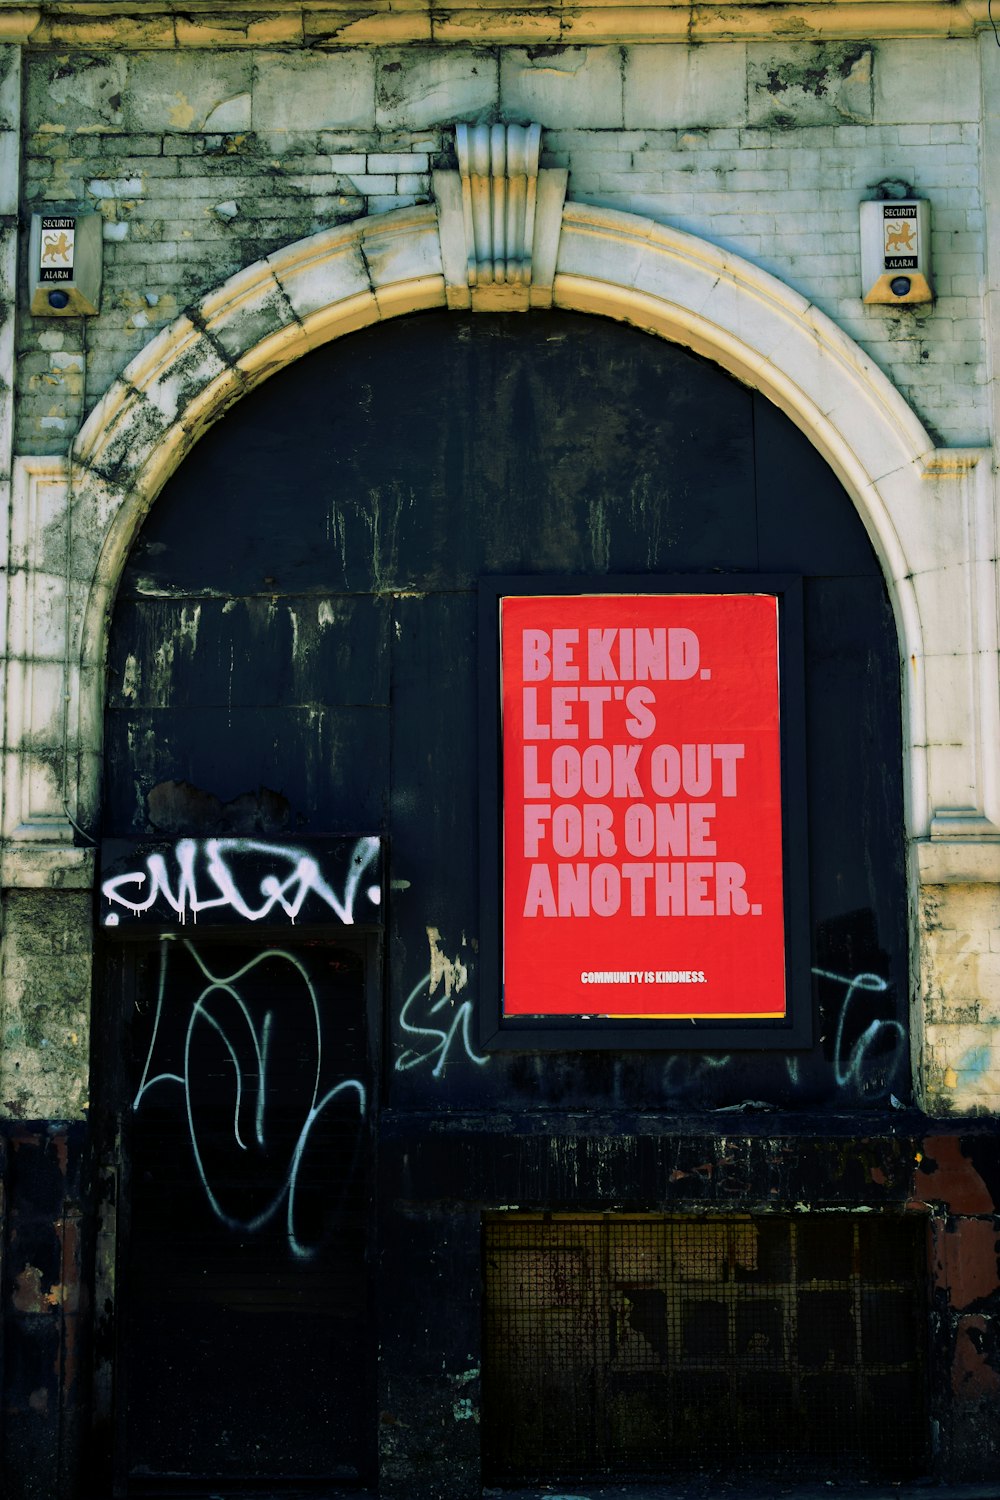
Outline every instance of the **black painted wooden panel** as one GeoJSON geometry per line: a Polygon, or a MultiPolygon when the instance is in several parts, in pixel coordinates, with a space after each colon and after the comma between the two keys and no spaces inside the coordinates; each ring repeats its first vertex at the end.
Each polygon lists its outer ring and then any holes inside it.
{"type": "Polygon", "coordinates": [[[154,833],[165,802],[178,835],[178,797],[208,795],[230,825],[246,815],[273,830],[386,832],[390,842],[389,1093],[397,1106],[542,1108],[888,1107],[890,1094],[907,1098],[906,959],[898,654],[886,589],[863,525],[833,474],[797,428],[761,397],[687,351],[604,321],[551,313],[524,319],[434,313],[385,325],[311,355],[245,400],[203,439],[152,509],[124,577],[111,646],[105,834],[154,833]],[[476,829],[477,753],[474,591],[478,576],[500,572],[585,574],[781,570],[804,575],[813,998],[819,1022],[814,1050],[793,1056],[600,1054],[479,1058],[470,1011],[494,978],[476,967],[476,829]]]}
{"type": "Polygon", "coordinates": [[[368,1205],[368,1072],[364,958],[357,946],[212,942],[194,935],[123,954],[123,997],[128,1008],[130,1205],[120,1257],[119,1402],[124,1418],[123,1473],[138,1483],[170,1477],[240,1479],[357,1476],[369,1466],[366,1246],[368,1205]]]}
{"type": "Polygon", "coordinates": [[[176,709],[169,713],[153,710],[110,711],[106,720],[106,767],[110,778],[105,810],[113,828],[125,832],[187,832],[173,823],[166,829],[151,810],[150,793],[170,780],[209,792],[226,804],[244,796],[266,794],[279,811],[269,825],[271,831],[348,833],[384,825],[388,795],[388,715],[385,710],[321,705],[302,707],[228,707],[211,704],[176,709]]]}
{"type": "Polygon", "coordinates": [[[210,432],[152,510],[122,582],[124,593],[183,595],[472,588],[480,572],[629,572],[760,567],[753,501],[753,396],[713,366],[614,325],[579,318],[533,315],[526,325],[503,317],[452,317],[411,318],[315,354],[282,374],[210,432]]]}
{"type": "Polygon", "coordinates": [[[756,498],[761,566],[778,571],[802,571],[812,575],[877,575],[880,567],[862,524],[844,524],[844,492],[822,462],[804,434],[761,394],[753,395],[756,498]]]}
{"type": "Polygon", "coordinates": [[[365,708],[388,704],[388,657],[389,601],[368,595],[247,595],[236,598],[121,597],[118,605],[116,639],[128,645],[124,658],[116,662],[109,678],[109,705],[114,708],[174,709],[188,707],[307,707],[314,703],[365,708]]]}

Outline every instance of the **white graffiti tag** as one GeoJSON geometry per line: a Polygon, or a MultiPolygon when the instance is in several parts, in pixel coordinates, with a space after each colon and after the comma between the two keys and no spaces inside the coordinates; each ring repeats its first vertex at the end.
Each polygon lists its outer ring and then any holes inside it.
{"type": "Polygon", "coordinates": [[[430,952],[429,971],[411,990],[401,1009],[400,1024],[404,1033],[420,1040],[400,1053],[395,1062],[395,1070],[402,1073],[422,1064],[432,1064],[431,1077],[439,1078],[448,1062],[456,1037],[460,1037],[466,1058],[480,1067],[490,1060],[475,1051],[472,1042],[473,1001],[466,999],[456,1006],[453,995],[462,991],[468,982],[468,967],[459,955],[449,960],[442,947],[439,930],[430,926],[426,928],[430,952]],[[426,1024],[440,1016],[447,1025],[426,1024]],[[419,1017],[419,1005],[426,996],[424,1015],[419,1017]],[[443,987],[443,993],[435,997],[438,987],[443,987]]]}
{"type": "Polygon", "coordinates": [[[884,1038],[890,1038],[893,1051],[889,1073],[895,1069],[897,1052],[906,1043],[906,1030],[900,1022],[888,1019],[872,1019],[848,1052],[844,1042],[845,1024],[854,999],[858,992],[885,993],[890,987],[889,982],[874,973],[862,972],[848,978],[834,972],[813,967],[813,975],[844,986],[845,994],[838,1016],[833,1055],[835,1082],[841,1089],[849,1084],[860,1085],[863,1081],[867,1056],[876,1042],[884,1038]]]}
{"type": "MultiPolygon", "coordinates": [[[[406,1035],[422,1039],[417,1046],[405,1050],[396,1058],[395,1069],[399,1072],[407,1071],[421,1064],[434,1063],[431,1073],[432,1077],[439,1078],[445,1067],[456,1036],[460,1036],[466,1057],[472,1062],[482,1067],[490,1059],[478,1054],[473,1047],[471,1035],[473,1005],[470,999],[461,1003],[450,1018],[447,1028],[415,1024],[413,1017],[421,997],[430,990],[432,976],[428,974],[413,987],[404,1003],[400,1015],[400,1024],[406,1035]]],[[[427,1007],[427,1016],[435,1017],[451,1004],[448,995],[442,995],[427,1007]]]]}
{"type": "MultiPolygon", "coordinates": [[[[147,868],[109,877],[101,884],[103,898],[134,916],[149,912],[160,898],[183,925],[188,915],[197,920],[199,913],[226,907],[239,919],[254,923],[279,912],[294,922],[308,896],[317,896],[343,924],[354,924],[358,891],[366,871],[376,863],[381,845],[377,837],[359,838],[352,852],[342,892],[338,894],[324,878],[317,861],[306,849],[238,838],[182,839],[175,845],[176,874],[172,879],[163,853],[150,853],[145,862],[147,868]],[[262,856],[278,862],[280,871],[258,878],[257,891],[251,895],[241,890],[232,861],[241,856],[262,856]]],[[[120,921],[117,910],[104,917],[105,925],[114,926],[120,921]]],[[[366,891],[370,901],[377,906],[380,892],[373,886],[366,891]]]]}
{"type": "Polygon", "coordinates": [[[301,1165],[316,1121],[334,1100],[344,1094],[356,1096],[359,1120],[366,1115],[367,1097],[363,1082],[353,1078],[345,1079],[320,1094],[322,1067],[322,1023],[317,995],[305,966],[294,954],[278,948],[263,951],[230,973],[213,973],[195,947],[185,939],[182,944],[207,982],[192,1001],[184,1036],[182,1072],[152,1071],[167,993],[168,956],[173,943],[165,939],[161,945],[159,981],[152,1033],[133,1109],[137,1111],[148,1093],[159,1085],[170,1083],[181,1086],[188,1133],[198,1177],[214,1216],[229,1229],[251,1233],[260,1229],[284,1210],[288,1247],[299,1260],[311,1259],[317,1250],[301,1242],[296,1228],[296,1194],[301,1165]],[[240,981],[265,961],[287,962],[300,977],[308,999],[315,1062],[308,1096],[303,1101],[300,1127],[283,1176],[259,1211],[243,1216],[228,1212],[207,1166],[195,1116],[193,1084],[199,1070],[199,1041],[206,1027],[216,1034],[232,1064],[235,1078],[232,1123],[232,1143],[241,1153],[248,1150],[245,1136],[251,1128],[257,1147],[266,1148],[265,1110],[269,1053],[275,1014],[269,1009],[258,1026],[239,988],[240,981]],[[243,1069],[239,1055],[241,1042],[250,1046],[252,1061],[249,1073],[256,1102],[251,1123],[245,1120],[243,1069]]]}

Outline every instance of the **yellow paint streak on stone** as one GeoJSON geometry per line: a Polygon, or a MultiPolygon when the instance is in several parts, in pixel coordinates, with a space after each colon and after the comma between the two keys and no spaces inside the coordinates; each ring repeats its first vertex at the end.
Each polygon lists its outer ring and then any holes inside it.
{"type": "Polygon", "coordinates": [[[121,25],[113,19],[105,21],[80,17],[73,17],[71,27],[61,28],[57,22],[48,21],[48,31],[50,42],[57,43],[65,40],[75,46],[82,44],[108,44],[120,39],[121,25]]]}
{"type": "MultiPolygon", "coordinates": [[[[496,43],[529,43],[557,45],[564,39],[565,29],[560,11],[552,13],[514,12],[486,13],[473,9],[437,13],[431,20],[433,39],[453,43],[465,41],[485,45],[496,43]]],[[[647,19],[644,11],[642,17],[644,28],[647,19]]]]}
{"type": "Polygon", "coordinates": [[[234,7],[232,17],[206,16],[202,19],[189,14],[177,16],[175,22],[176,42],[181,46],[302,45],[303,29],[301,13],[272,15],[256,20],[246,11],[241,12],[234,7]]]}
{"type": "Polygon", "coordinates": [[[246,144],[247,138],[246,133],[239,133],[227,137],[222,149],[222,154],[227,155],[231,155],[238,154],[246,144]]]}
{"type": "Polygon", "coordinates": [[[155,319],[156,326],[162,326],[173,321],[177,315],[178,305],[175,296],[168,292],[160,295],[159,299],[154,308],[150,309],[151,321],[155,319]]]}
{"type": "MultiPolygon", "coordinates": [[[[101,20],[85,13],[45,16],[33,31],[29,39],[32,44],[42,46],[67,45],[73,47],[99,45],[108,45],[119,49],[138,48],[161,49],[175,46],[174,26],[171,19],[162,17],[142,18],[117,15],[101,20]]],[[[0,18],[0,39],[3,39],[3,22],[0,18]]]]}
{"type": "Polygon", "coordinates": [[[428,926],[426,930],[430,948],[429,993],[433,994],[443,982],[444,988],[444,995],[446,999],[464,988],[468,980],[468,968],[457,955],[454,960],[448,958],[442,949],[439,929],[428,926]]]}
{"type": "Polygon", "coordinates": [[[26,7],[0,14],[0,42],[9,43],[22,43],[28,41],[39,26],[40,12],[37,6],[26,7]]]}
{"type": "MultiPolygon", "coordinates": [[[[83,371],[79,367],[55,365],[44,371],[32,375],[28,382],[28,390],[34,393],[58,390],[71,397],[77,397],[82,393],[83,383],[83,371]]],[[[54,408],[48,415],[62,415],[61,408],[54,408]]]]}
{"type": "Polygon", "coordinates": [[[347,45],[391,45],[432,40],[432,20],[429,12],[409,13],[372,13],[365,12],[345,13],[338,19],[335,27],[314,30],[309,38],[310,46],[320,50],[326,47],[339,47],[347,45]]]}
{"type": "MultiPolygon", "coordinates": [[[[631,0],[575,0],[572,5],[543,0],[486,0],[479,13],[464,0],[440,0],[433,10],[435,35],[493,43],[538,35],[530,19],[545,11],[553,39],[617,43],[661,40],[681,44],[714,40],[769,40],[971,36],[990,27],[989,0],[799,0],[782,4],[767,0],[746,0],[741,4],[676,4],[631,0]],[[481,12],[486,12],[485,24],[476,25],[481,12]]],[[[43,15],[39,5],[0,11],[0,41],[44,47],[106,45],[120,50],[227,47],[338,45],[338,35],[348,34],[360,44],[423,39],[432,23],[429,0],[376,0],[362,8],[348,0],[320,7],[297,0],[272,0],[266,5],[220,0],[216,8],[192,14],[192,10],[146,16],[96,17],[94,4],[43,15]],[[402,11],[425,12],[424,27],[401,28],[398,17],[402,11]]]]}
{"type": "Polygon", "coordinates": [[[178,102],[170,109],[168,118],[171,126],[180,129],[186,129],[190,127],[195,117],[195,112],[193,107],[184,95],[177,95],[178,102]]]}

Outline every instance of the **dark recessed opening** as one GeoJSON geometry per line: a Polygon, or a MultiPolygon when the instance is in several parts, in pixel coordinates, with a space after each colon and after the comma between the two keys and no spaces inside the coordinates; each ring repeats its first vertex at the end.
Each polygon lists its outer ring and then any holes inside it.
{"type": "Polygon", "coordinates": [[[607,1474],[695,1475],[900,1480],[925,1471],[928,1450],[923,1350],[926,1326],[921,1224],[898,1218],[820,1214],[795,1218],[499,1215],[485,1221],[483,1456],[488,1475],[497,1482],[607,1474]]]}

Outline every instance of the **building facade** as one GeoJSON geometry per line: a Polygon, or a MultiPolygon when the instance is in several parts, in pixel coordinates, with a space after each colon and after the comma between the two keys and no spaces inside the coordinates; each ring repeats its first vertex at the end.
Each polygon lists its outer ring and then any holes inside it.
{"type": "Polygon", "coordinates": [[[1000,412],[1000,44],[986,4],[592,5],[66,4],[0,5],[1,479],[5,501],[0,1037],[2,1461],[11,1498],[362,1484],[387,1495],[470,1500],[488,1483],[652,1474],[990,1483],[1000,1477],[1000,1156],[1000,707],[996,434],[1000,412]],[[594,742],[528,786],[505,747],[559,738],[514,716],[503,621],[539,602],[602,641],[587,697],[562,696],[564,739],[594,742]],[[711,720],[663,698],[677,725],[661,759],[597,733],[595,704],[661,705],[658,684],[695,678],[691,620],[737,609],[699,683],[718,675],[711,720]],[[728,845],[707,828],[742,776],[743,699],[761,662],[775,782],[751,781],[728,845]],[[511,897],[521,802],[552,819],[548,885],[511,897]],[[771,600],[782,632],[754,656],[750,600],[771,600]],[[750,901],[758,868],[778,920],[756,947],[750,901]],[[557,1001],[561,973],[579,971],[601,999],[557,1001]],[[629,855],[674,863],[614,865],[629,807],[629,855]]]}

